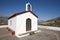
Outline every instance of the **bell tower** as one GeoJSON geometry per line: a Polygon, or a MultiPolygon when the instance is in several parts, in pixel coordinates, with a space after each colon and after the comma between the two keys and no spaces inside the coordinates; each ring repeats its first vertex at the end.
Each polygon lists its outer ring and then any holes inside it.
{"type": "Polygon", "coordinates": [[[29,1],[29,0],[28,1],[28,3],[26,5],[26,11],[32,11],[32,6],[29,1]]]}

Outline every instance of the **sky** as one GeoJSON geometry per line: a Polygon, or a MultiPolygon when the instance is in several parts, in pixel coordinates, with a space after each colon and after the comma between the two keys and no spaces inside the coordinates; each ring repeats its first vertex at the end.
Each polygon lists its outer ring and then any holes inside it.
{"type": "MultiPolygon", "coordinates": [[[[58,17],[60,16],[60,0],[30,0],[29,2],[31,3],[32,7],[32,11],[37,15],[39,20],[48,20],[53,18],[58,17]]],[[[26,6],[26,2],[27,4],[28,0],[0,0],[0,16],[6,16],[11,15],[16,13],[25,11],[26,6]]]]}

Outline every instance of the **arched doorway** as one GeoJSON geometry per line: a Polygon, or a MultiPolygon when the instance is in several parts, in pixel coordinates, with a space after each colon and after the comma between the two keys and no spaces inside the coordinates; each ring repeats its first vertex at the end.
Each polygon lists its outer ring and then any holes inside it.
{"type": "Polygon", "coordinates": [[[26,31],[32,30],[31,29],[31,19],[29,17],[26,21],[26,31]]]}

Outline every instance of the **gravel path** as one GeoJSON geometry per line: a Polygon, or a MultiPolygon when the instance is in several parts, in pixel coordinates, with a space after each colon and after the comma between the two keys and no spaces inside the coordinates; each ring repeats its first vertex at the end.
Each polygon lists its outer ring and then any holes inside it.
{"type": "Polygon", "coordinates": [[[0,31],[0,40],[60,40],[60,32],[58,31],[56,31],[45,29],[40,28],[37,30],[41,30],[41,32],[37,33],[36,34],[27,36],[22,38],[18,38],[14,36],[13,38],[12,35],[8,32],[6,28],[1,28],[0,31]]]}

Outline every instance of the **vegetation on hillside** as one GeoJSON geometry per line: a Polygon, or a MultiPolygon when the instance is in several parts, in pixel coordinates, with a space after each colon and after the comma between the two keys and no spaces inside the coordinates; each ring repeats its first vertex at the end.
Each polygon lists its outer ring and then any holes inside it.
{"type": "Polygon", "coordinates": [[[43,25],[50,26],[60,27],[60,17],[59,17],[46,21],[39,23],[39,25],[43,25]]]}
{"type": "Polygon", "coordinates": [[[8,17],[2,16],[0,16],[0,25],[7,25],[8,23],[8,17]]]}

